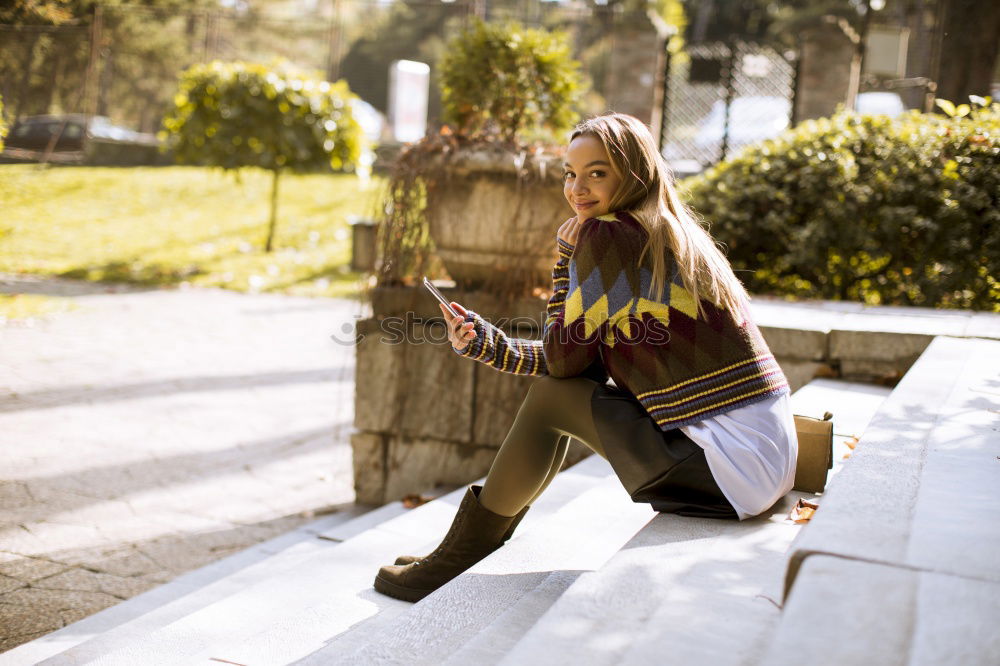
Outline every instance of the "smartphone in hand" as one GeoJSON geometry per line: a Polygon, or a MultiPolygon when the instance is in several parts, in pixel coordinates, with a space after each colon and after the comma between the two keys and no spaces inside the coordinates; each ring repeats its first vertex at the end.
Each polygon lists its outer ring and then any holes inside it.
{"type": "Polygon", "coordinates": [[[452,316],[458,317],[461,316],[451,305],[450,303],[430,281],[426,276],[422,279],[424,285],[440,303],[442,303],[452,316]]]}

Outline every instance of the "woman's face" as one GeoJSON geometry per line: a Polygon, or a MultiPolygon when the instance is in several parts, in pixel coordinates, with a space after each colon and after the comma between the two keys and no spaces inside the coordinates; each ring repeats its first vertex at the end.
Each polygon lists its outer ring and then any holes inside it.
{"type": "Polygon", "coordinates": [[[599,139],[588,135],[580,135],[572,140],[567,150],[564,167],[564,195],[572,208],[582,220],[600,216],[610,212],[610,203],[621,182],[621,178],[613,170],[607,152],[599,139]]]}

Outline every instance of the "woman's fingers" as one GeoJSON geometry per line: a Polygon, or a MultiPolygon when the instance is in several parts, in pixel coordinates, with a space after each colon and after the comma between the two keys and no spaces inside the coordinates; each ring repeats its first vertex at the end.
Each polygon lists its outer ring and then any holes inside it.
{"type": "Polygon", "coordinates": [[[569,239],[572,223],[575,218],[570,218],[561,225],[557,233],[557,237],[562,240],[568,243],[571,242],[569,239]]]}
{"type": "Polygon", "coordinates": [[[577,241],[579,233],[579,229],[583,222],[578,216],[574,216],[561,225],[557,233],[557,237],[572,245],[575,245],[577,241]]]}
{"type": "Polygon", "coordinates": [[[448,336],[453,347],[461,350],[476,336],[473,322],[464,322],[464,317],[466,313],[465,309],[456,303],[452,302],[452,306],[463,315],[459,317],[455,317],[450,314],[443,304],[439,304],[448,328],[448,336]]]}
{"type": "Polygon", "coordinates": [[[575,245],[577,241],[579,232],[579,227],[582,225],[578,216],[573,218],[572,219],[570,228],[568,234],[569,237],[567,242],[571,244],[575,245]]]}

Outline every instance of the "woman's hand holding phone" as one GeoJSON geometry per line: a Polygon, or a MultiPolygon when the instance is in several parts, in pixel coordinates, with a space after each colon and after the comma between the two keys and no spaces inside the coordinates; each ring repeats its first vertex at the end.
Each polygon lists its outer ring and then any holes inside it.
{"type": "Polygon", "coordinates": [[[454,348],[458,351],[464,351],[467,346],[476,336],[473,322],[464,322],[464,318],[467,313],[463,307],[452,300],[450,305],[458,312],[460,316],[455,316],[451,315],[443,304],[438,303],[441,310],[448,329],[449,340],[454,348]]]}
{"type": "Polygon", "coordinates": [[[465,321],[467,310],[456,302],[447,300],[425,275],[422,281],[424,285],[438,301],[448,330],[449,339],[453,347],[460,352],[465,350],[471,340],[476,337],[473,323],[465,321]]]}

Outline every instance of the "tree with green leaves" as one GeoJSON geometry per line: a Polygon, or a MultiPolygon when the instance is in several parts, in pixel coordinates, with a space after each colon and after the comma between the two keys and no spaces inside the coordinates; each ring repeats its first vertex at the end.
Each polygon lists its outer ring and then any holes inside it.
{"type": "Polygon", "coordinates": [[[472,135],[495,133],[506,141],[513,141],[536,127],[555,132],[570,128],[578,117],[576,107],[582,83],[578,62],[572,59],[567,34],[526,28],[514,22],[488,23],[478,20],[475,24],[452,40],[441,64],[441,88],[445,119],[458,127],[461,132],[472,135]]]}
{"type": "Polygon", "coordinates": [[[334,169],[353,169],[360,155],[364,138],[361,128],[353,116],[352,106],[357,97],[351,93],[345,81],[331,83],[297,70],[286,61],[280,60],[271,65],[243,62],[215,62],[190,67],[182,73],[173,108],[165,116],[161,136],[173,150],[179,163],[220,167],[230,171],[253,165],[273,172],[269,230],[264,251],[271,252],[276,224],[279,177],[283,171],[301,172],[334,169]]]}

